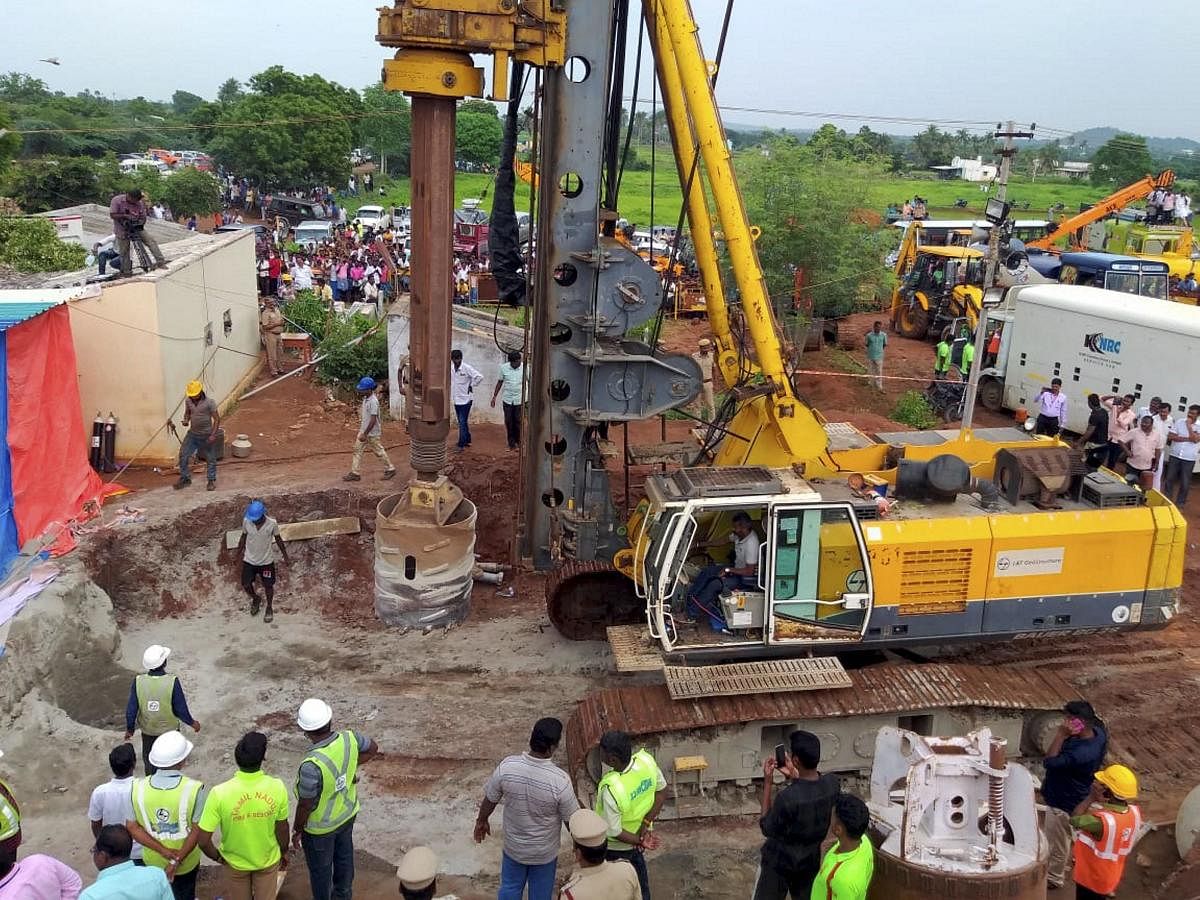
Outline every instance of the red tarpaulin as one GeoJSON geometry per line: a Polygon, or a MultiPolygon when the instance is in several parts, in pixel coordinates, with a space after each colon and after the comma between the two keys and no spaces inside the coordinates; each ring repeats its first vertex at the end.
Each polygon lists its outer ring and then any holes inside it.
{"type": "MultiPolygon", "coordinates": [[[[7,330],[8,441],[12,467],[13,509],[21,544],[44,533],[52,523],[64,524],[79,515],[86,501],[102,499],[105,485],[88,463],[88,439],[83,431],[76,361],[67,307],[64,303],[7,330]]],[[[64,529],[54,549],[62,553],[74,544],[70,531],[64,529]]]]}

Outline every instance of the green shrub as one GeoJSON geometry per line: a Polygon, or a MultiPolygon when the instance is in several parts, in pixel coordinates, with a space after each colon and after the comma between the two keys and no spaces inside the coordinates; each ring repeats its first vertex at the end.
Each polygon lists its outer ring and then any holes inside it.
{"type": "Polygon", "coordinates": [[[314,290],[306,289],[297,292],[295,299],[287,303],[283,312],[286,317],[313,337],[314,344],[318,344],[324,339],[332,313],[330,309],[320,298],[314,290]]]}
{"type": "Polygon", "coordinates": [[[929,429],[941,423],[939,419],[929,405],[922,393],[915,390],[910,390],[901,395],[891,416],[892,419],[918,429],[929,429]]]}
{"type": "Polygon", "coordinates": [[[328,354],[318,365],[318,373],[321,380],[327,383],[355,384],[362,376],[369,376],[379,381],[388,379],[387,341],[386,327],[382,325],[375,331],[357,344],[347,346],[348,342],[370,330],[376,323],[370,318],[356,314],[346,319],[335,319],[331,322],[323,340],[318,344],[317,351],[318,355],[328,354]]]}
{"type": "Polygon", "coordinates": [[[0,217],[0,264],[8,265],[20,272],[40,272],[71,271],[84,268],[87,251],[79,244],[69,244],[59,239],[53,222],[45,218],[0,217]]]}

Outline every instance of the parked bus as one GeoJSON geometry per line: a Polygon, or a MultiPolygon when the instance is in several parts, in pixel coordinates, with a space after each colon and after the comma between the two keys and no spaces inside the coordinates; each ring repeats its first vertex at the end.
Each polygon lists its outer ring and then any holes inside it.
{"type": "Polygon", "coordinates": [[[1169,299],[1168,281],[1169,266],[1161,261],[1097,252],[1066,252],[1059,254],[1030,252],[1029,259],[1030,266],[1044,276],[1060,283],[1094,287],[1130,294],[1161,299],[1169,299]]]}

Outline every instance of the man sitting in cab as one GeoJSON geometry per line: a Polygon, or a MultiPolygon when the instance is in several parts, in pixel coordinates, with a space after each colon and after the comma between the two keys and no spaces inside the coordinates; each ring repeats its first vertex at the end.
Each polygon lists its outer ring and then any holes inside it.
{"type": "MultiPolygon", "coordinates": [[[[719,598],[722,593],[739,588],[757,586],[760,540],[747,513],[738,510],[732,518],[733,533],[727,538],[733,545],[733,565],[710,565],[703,568],[694,580],[687,599],[685,624],[694,624],[698,608],[707,615],[713,631],[728,635],[733,633],[727,627],[721,608],[719,598]]],[[[697,549],[722,546],[727,542],[723,539],[695,544],[697,549]]]]}

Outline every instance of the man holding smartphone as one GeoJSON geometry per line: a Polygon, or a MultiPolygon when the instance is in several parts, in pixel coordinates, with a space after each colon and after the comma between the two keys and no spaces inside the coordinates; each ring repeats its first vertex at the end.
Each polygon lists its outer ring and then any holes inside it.
{"type": "Polygon", "coordinates": [[[1042,797],[1047,807],[1043,827],[1049,851],[1047,882],[1053,888],[1063,887],[1073,839],[1070,819],[1076,807],[1088,796],[1095,774],[1102,766],[1107,747],[1108,733],[1089,702],[1079,700],[1067,703],[1063,708],[1064,718],[1049,748],[1044,761],[1046,772],[1042,787],[1042,797]]]}
{"type": "Polygon", "coordinates": [[[809,900],[813,882],[821,864],[820,846],[829,830],[833,808],[840,788],[837,776],[818,772],[821,755],[820,739],[810,732],[798,730],[791,733],[787,746],[779,745],[774,755],[763,762],[764,780],[760,828],[766,840],[763,846],[752,900],[783,900],[789,896],[794,900],[809,900]],[[784,777],[787,784],[772,801],[774,774],[778,769],[784,777]]]}

